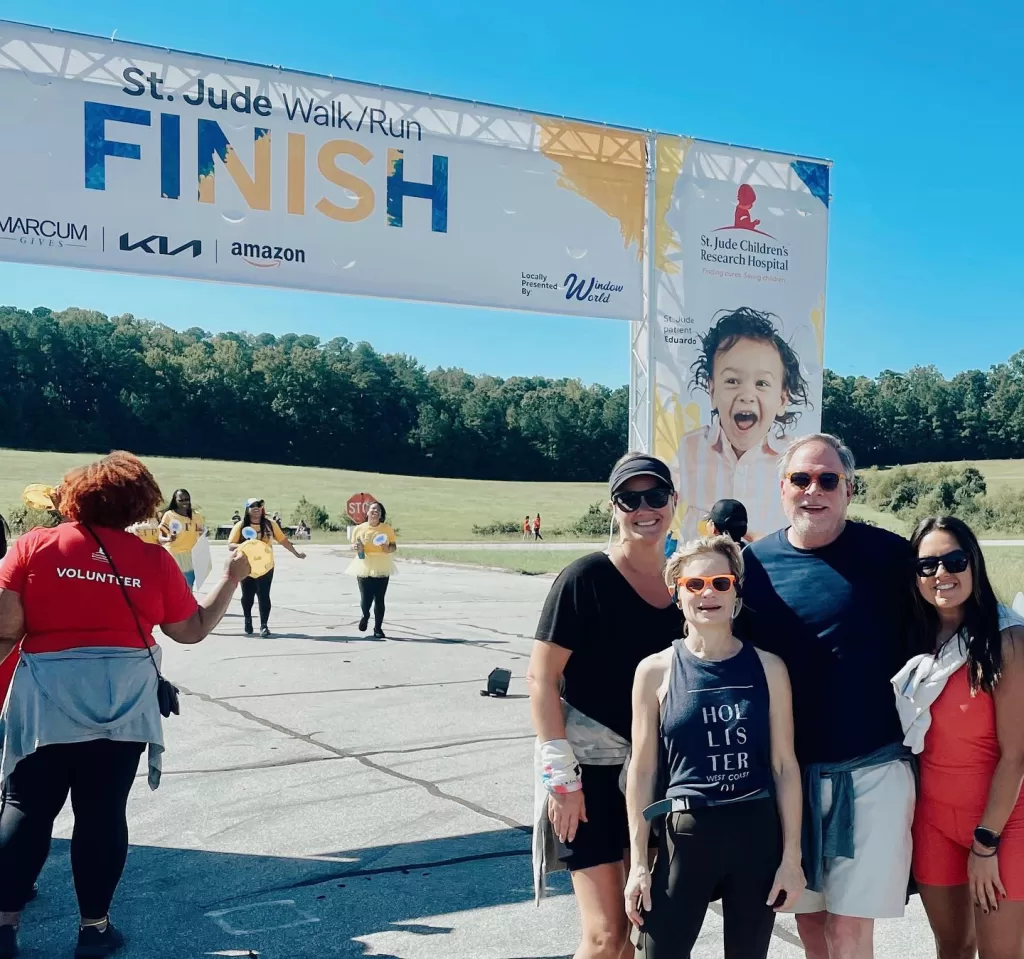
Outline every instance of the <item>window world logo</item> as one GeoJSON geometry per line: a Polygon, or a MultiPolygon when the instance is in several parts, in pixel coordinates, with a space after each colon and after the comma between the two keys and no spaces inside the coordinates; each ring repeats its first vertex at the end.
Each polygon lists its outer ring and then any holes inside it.
{"type": "Polygon", "coordinates": [[[575,273],[569,273],[562,284],[565,289],[565,299],[570,300],[575,299],[582,302],[609,303],[613,293],[619,293],[623,291],[623,286],[607,281],[600,281],[595,277],[580,277],[575,273]]]}
{"type": "Polygon", "coordinates": [[[168,256],[174,256],[187,250],[191,249],[193,258],[200,256],[202,251],[202,245],[200,240],[189,241],[171,250],[168,237],[159,235],[152,235],[132,243],[127,232],[122,234],[119,239],[119,247],[121,251],[130,251],[141,250],[146,253],[168,256]]]}

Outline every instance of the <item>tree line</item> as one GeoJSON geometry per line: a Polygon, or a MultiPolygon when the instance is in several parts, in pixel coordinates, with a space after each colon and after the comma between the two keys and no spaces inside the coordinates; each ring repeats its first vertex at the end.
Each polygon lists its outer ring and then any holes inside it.
{"type": "MultiPolygon", "coordinates": [[[[525,480],[602,481],[622,451],[627,433],[628,392],[569,378],[475,376],[455,368],[427,370],[410,355],[378,353],[370,344],[294,334],[209,333],[197,327],[180,331],[129,315],[113,316],[76,308],[60,311],[0,307],[0,446],[82,452],[127,448],[142,454],[272,462],[420,475],[525,480]]],[[[864,466],[969,458],[1024,457],[1024,350],[986,371],[967,371],[947,380],[933,367],[917,367],[904,374],[887,370],[877,377],[841,377],[825,371],[823,427],[844,437],[864,466]]]]}
{"type": "Polygon", "coordinates": [[[628,412],[627,389],[585,385],[575,379],[475,376],[460,369],[427,370],[410,355],[377,353],[369,344],[338,338],[323,343],[316,336],[227,333],[212,335],[198,327],[180,331],[126,314],[118,317],[75,308],[58,312],[42,307],[29,311],[0,306],[0,447],[82,452],[126,448],[141,454],[282,463],[431,476],[579,481],[605,477],[624,444],[628,412]]]}

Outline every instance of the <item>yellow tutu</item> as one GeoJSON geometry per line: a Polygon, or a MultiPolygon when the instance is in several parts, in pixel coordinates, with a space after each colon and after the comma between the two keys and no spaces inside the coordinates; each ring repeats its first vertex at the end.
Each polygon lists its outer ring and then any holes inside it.
{"type": "Polygon", "coordinates": [[[356,557],[345,571],[346,575],[357,577],[370,577],[375,578],[392,577],[397,574],[397,567],[393,558],[392,554],[380,552],[367,552],[363,559],[356,557]]]}

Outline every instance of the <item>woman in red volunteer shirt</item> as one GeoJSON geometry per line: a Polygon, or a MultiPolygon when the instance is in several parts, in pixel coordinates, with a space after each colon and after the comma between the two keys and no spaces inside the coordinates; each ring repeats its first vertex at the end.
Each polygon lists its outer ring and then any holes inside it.
{"type": "Polygon", "coordinates": [[[225,613],[237,585],[250,569],[244,555],[233,556],[218,586],[198,605],[173,557],[162,547],[142,541],[124,529],[151,516],[163,497],[151,474],[134,455],[118,451],[96,463],[70,472],[54,496],[65,523],[53,529],[36,529],[19,539],[0,566],[0,660],[22,640],[21,658],[4,709],[5,730],[0,774],[6,792],[0,818],[0,959],[17,955],[17,922],[49,851],[53,823],[70,793],[76,815],[70,855],[81,918],[76,958],[106,956],[125,943],[108,919],[108,910],[125,864],[128,844],[126,802],[144,750],[149,745],[150,786],[156,788],[163,742],[156,684],[160,650],[151,636],[154,624],[175,642],[194,645],[206,637],[225,613]]]}

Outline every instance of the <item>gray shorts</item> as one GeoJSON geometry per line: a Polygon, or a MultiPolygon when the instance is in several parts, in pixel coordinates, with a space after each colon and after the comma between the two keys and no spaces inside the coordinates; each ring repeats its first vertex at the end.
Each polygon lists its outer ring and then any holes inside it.
{"type": "MultiPolygon", "coordinates": [[[[826,862],[822,892],[806,890],[792,911],[801,914],[822,912],[851,917],[878,919],[899,918],[904,915],[912,854],[912,825],[916,795],[915,780],[909,763],[903,760],[855,771],[852,775],[854,790],[854,859],[839,858],[826,862]]],[[[822,816],[827,818],[832,802],[831,780],[823,781],[822,816]]]]}

